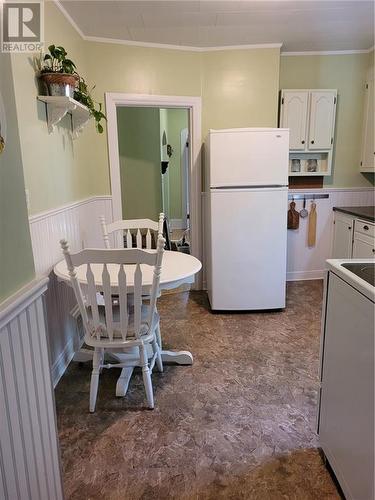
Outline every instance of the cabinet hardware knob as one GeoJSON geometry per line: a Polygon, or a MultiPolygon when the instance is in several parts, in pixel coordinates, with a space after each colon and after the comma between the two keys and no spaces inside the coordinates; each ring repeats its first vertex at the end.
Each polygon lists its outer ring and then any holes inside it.
{"type": "Polygon", "coordinates": [[[314,144],[314,140],[311,140],[311,144],[314,144]]]}
{"type": "Polygon", "coordinates": [[[365,230],[369,230],[369,228],[366,224],[365,226],[363,226],[364,231],[365,230]]]}
{"type": "Polygon", "coordinates": [[[375,249],[372,249],[372,252],[375,253],[375,249]]]}
{"type": "Polygon", "coordinates": [[[300,142],[303,144],[305,144],[305,141],[303,140],[300,142]]]}
{"type": "Polygon", "coordinates": [[[351,230],[351,226],[350,227],[349,225],[348,230],[351,230]]]}

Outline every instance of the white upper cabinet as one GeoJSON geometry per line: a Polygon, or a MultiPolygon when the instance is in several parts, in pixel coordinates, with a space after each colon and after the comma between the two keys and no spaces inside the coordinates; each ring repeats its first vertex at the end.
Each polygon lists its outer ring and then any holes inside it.
{"type": "Polygon", "coordinates": [[[337,92],[333,90],[325,91],[314,90],[310,92],[310,104],[309,127],[309,137],[308,150],[326,150],[332,148],[334,131],[335,115],[337,92]]]}
{"type": "Polygon", "coordinates": [[[364,116],[363,128],[362,145],[360,171],[363,172],[375,172],[375,148],[374,144],[375,140],[374,135],[375,135],[374,122],[374,70],[373,67],[369,74],[365,87],[364,116]]]}
{"type": "Polygon", "coordinates": [[[281,112],[281,128],[290,128],[290,138],[289,149],[297,151],[300,150],[305,150],[306,144],[307,120],[307,116],[309,93],[308,91],[291,91],[287,90],[283,92],[281,112]]]}
{"type": "Polygon", "coordinates": [[[280,120],[279,127],[290,129],[289,160],[289,176],[318,176],[331,175],[331,170],[334,139],[335,120],[337,96],[337,90],[333,89],[283,89],[281,93],[280,110],[280,120]]]}

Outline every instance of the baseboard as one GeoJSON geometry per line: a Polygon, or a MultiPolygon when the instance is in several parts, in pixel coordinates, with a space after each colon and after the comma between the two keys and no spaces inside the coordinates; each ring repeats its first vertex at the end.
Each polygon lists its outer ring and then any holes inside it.
{"type": "Polygon", "coordinates": [[[292,281],[313,280],[317,280],[324,279],[326,272],[325,270],[314,270],[312,271],[300,271],[288,272],[287,275],[287,281],[292,281]]]}
{"type": "Polygon", "coordinates": [[[52,369],[52,375],[53,387],[55,388],[72,360],[75,353],[74,342],[71,338],[66,345],[63,350],[53,364],[52,369]]]}
{"type": "Polygon", "coordinates": [[[71,323],[71,328],[72,334],[62,351],[54,362],[52,366],[52,377],[53,387],[55,388],[68,367],[74,356],[77,349],[81,348],[84,341],[83,337],[81,337],[78,325],[79,311],[78,306],[75,306],[71,312],[70,311],[69,319],[71,323]]]}

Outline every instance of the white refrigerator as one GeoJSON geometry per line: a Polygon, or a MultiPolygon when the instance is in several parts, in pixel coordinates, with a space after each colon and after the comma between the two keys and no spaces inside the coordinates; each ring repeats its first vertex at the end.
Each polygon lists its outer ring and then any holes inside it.
{"type": "Polygon", "coordinates": [[[285,308],[288,183],[289,129],[257,128],[241,129],[210,130],[206,143],[206,162],[205,239],[207,286],[210,303],[212,310],[255,310],[276,309],[285,308]]]}

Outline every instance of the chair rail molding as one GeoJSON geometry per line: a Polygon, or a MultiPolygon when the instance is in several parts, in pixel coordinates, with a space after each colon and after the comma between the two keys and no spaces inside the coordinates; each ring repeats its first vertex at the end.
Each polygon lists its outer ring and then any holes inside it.
{"type": "Polygon", "coordinates": [[[15,498],[37,500],[44,498],[51,500],[63,500],[63,494],[54,400],[49,363],[44,311],[43,296],[47,289],[48,278],[34,280],[0,304],[0,436],[0,499],[11,500],[15,498]]]}

